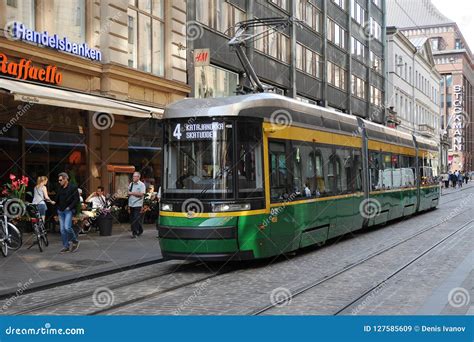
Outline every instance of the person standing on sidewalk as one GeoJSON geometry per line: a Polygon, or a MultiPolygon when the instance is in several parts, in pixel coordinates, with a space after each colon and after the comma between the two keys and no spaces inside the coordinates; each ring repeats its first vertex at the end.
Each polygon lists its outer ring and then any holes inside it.
{"type": "Polygon", "coordinates": [[[448,173],[444,173],[441,175],[442,179],[443,184],[444,182],[444,187],[447,188],[449,187],[449,177],[448,173]]]}
{"type": "Polygon", "coordinates": [[[63,248],[59,253],[76,252],[79,246],[79,242],[72,226],[72,220],[74,213],[75,215],[76,208],[80,201],[79,196],[78,187],[69,183],[69,178],[68,174],[63,172],[59,174],[58,179],[60,187],[56,195],[57,212],[59,217],[61,238],[62,238],[63,248]]]}
{"type": "Polygon", "coordinates": [[[140,181],[141,174],[138,172],[134,172],[133,177],[133,181],[129,185],[129,190],[128,194],[129,196],[128,203],[130,215],[131,228],[132,232],[132,238],[135,238],[143,233],[142,220],[142,209],[144,202],[144,196],[146,191],[145,184],[140,181]]]}

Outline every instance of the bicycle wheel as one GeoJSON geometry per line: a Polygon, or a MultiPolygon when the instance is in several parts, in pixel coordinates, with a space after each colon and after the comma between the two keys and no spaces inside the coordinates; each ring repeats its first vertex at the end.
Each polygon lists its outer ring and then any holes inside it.
{"type": "Polygon", "coordinates": [[[4,257],[7,257],[8,253],[8,246],[5,238],[6,238],[5,230],[3,221],[0,221],[0,246],[1,252],[4,257]]]}
{"type": "Polygon", "coordinates": [[[47,232],[46,230],[43,222],[41,222],[40,225],[41,230],[42,234],[41,235],[44,242],[44,244],[46,247],[49,246],[49,241],[47,236],[47,232]]]}
{"type": "Polygon", "coordinates": [[[11,223],[8,223],[8,230],[9,232],[7,242],[8,248],[11,249],[15,251],[19,249],[22,245],[23,241],[22,240],[22,234],[18,229],[18,228],[11,223]]]}
{"type": "Polygon", "coordinates": [[[40,252],[43,252],[44,246],[44,241],[42,237],[42,234],[40,226],[37,224],[35,224],[34,227],[34,232],[36,236],[37,242],[40,252]]]}

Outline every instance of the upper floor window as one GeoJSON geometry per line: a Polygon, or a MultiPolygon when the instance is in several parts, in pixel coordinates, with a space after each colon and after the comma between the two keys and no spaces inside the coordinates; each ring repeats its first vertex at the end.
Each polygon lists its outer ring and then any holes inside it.
{"type": "Polygon", "coordinates": [[[345,9],[345,0],[331,0],[336,4],[340,7],[340,8],[345,9]]]}
{"type": "Polygon", "coordinates": [[[29,28],[35,29],[35,0],[6,0],[6,22],[8,23],[13,21],[17,21],[22,23],[29,28]]]}
{"type": "Polygon", "coordinates": [[[377,7],[381,8],[381,4],[382,0],[372,0],[372,1],[377,7]]]}
{"type": "Polygon", "coordinates": [[[351,17],[358,23],[362,25],[365,21],[365,11],[361,6],[361,5],[354,0],[351,0],[351,17]]]}
{"type": "Polygon", "coordinates": [[[320,56],[315,52],[305,46],[301,45],[302,44],[297,43],[296,48],[296,65],[297,69],[309,74],[315,77],[321,77],[320,62],[320,56]]]}
{"type": "Polygon", "coordinates": [[[461,39],[456,39],[455,42],[455,49],[463,49],[464,47],[462,43],[461,39]]]}
{"type": "MultiPolygon", "coordinates": [[[[287,36],[280,32],[271,32],[270,34],[266,35],[259,39],[255,41],[255,48],[260,51],[281,61],[289,64],[289,55],[290,41],[287,36]]],[[[255,31],[257,34],[261,33],[266,29],[263,27],[256,27],[255,31]]]]}
{"type": "Polygon", "coordinates": [[[360,98],[365,99],[365,81],[353,75],[351,77],[351,94],[360,98]]]}
{"type": "Polygon", "coordinates": [[[283,9],[286,10],[288,9],[287,0],[270,0],[270,2],[274,3],[274,4],[283,9]]]}
{"type": "Polygon", "coordinates": [[[327,36],[328,40],[329,40],[336,45],[342,48],[345,48],[345,30],[340,27],[340,26],[330,19],[328,17],[327,22],[327,36]]]}
{"type": "Polygon", "coordinates": [[[236,7],[222,0],[201,0],[196,2],[196,19],[201,23],[222,33],[233,34],[233,30],[228,30],[234,27],[236,23],[245,20],[245,13],[236,7]]]}
{"type": "Polygon", "coordinates": [[[382,70],[382,59],[374,53],[371,50],[369,54],[369,55],[372,69],[378,72],[381,72],[382,70]]]}
{"type": "Polygon", "coordinates": [[[143,71],[152,73],[160,76],[164,75],[164,40],[163,1],[142,0],[138,1],[130,0],[130,6],[128,9],[128,48],[129,54],[128,63],[129,67],[136,68],[143,71]]]}
{"type": "Polygon", "coordinates": [[[365,46],[359,41],[353,37],[351,37],[351,54],[362,60],[364,60],[365,52],[365,46]]]}
{"type": "Polygon", "coordinates": [[[346,71],[342,68],[330,62],[327,62],[328,83],[336,87],[343,89],[345,89],[346,83],[346,71]]]}
{"type": "Polygon", "coordinates": [[[380,24],[371,17],[370,19],[369,28],[369,36],[381,41],[382,34],[382,30],[380,24]]]}
{"type": "Polygon", "coordinates": [[[315,31],[319,32],[320,28],[321,14],[317,7],[310,2],[310,0],[296,0],[296,15],[297,19],[301,20],[315,31]]]}
{"type": "Polygon", "coordinates": [[[82,42],[86,41],[86,24],[85,19],[86,13],[85,0],[76,0],[64,1],[54,0],[54,20],[52,21],[54,25],[55,33],[60,34],[66,37],[73,42],[82,42]]]}
{"type": "MultiPolygon", "coordinates": [[[[375,105],[377,106],[381,106],[382,104],[382,91],[379,89],[371,85],[370,86],[370,102],[375,105]]],[[[401,102],[403,102],[402,100],[401,102]]]]}

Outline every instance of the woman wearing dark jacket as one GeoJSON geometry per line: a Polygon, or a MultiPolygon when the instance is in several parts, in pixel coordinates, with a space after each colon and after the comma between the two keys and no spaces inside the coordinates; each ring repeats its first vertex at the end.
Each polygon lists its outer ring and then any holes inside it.
{"type": "Polygon", "coordinates": [[[60,225],[60,231],[63,245],[63,249],[59,253],[73,252],[77,251],[79,244],[77,237],[72,227],[72,218],[75,213],[76,208],[79,203],[79,194],[77,186],[69,183],[69,176],[65,173],[59,173],[58,179],[60,187],[56,195],[56,201],[57,209],[60,225]]]}

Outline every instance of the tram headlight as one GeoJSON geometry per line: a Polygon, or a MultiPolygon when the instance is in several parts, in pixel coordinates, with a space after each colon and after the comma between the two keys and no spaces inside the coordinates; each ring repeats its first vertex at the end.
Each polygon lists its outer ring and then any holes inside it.
{"type": "Polygon", "coordinates": [[[237,211],[250,210],[252,206],[248,203],[243,203],[241,204],[213,204],[212,207],[213,212],[226,212],[237,211]]]}
{"type": "Polygon", "coordinates": [[[166,203],[162,203],[161,206],[161,210],[164,211],[172,211],[173,209],[173,205],[171,204],[166,203]]]}

